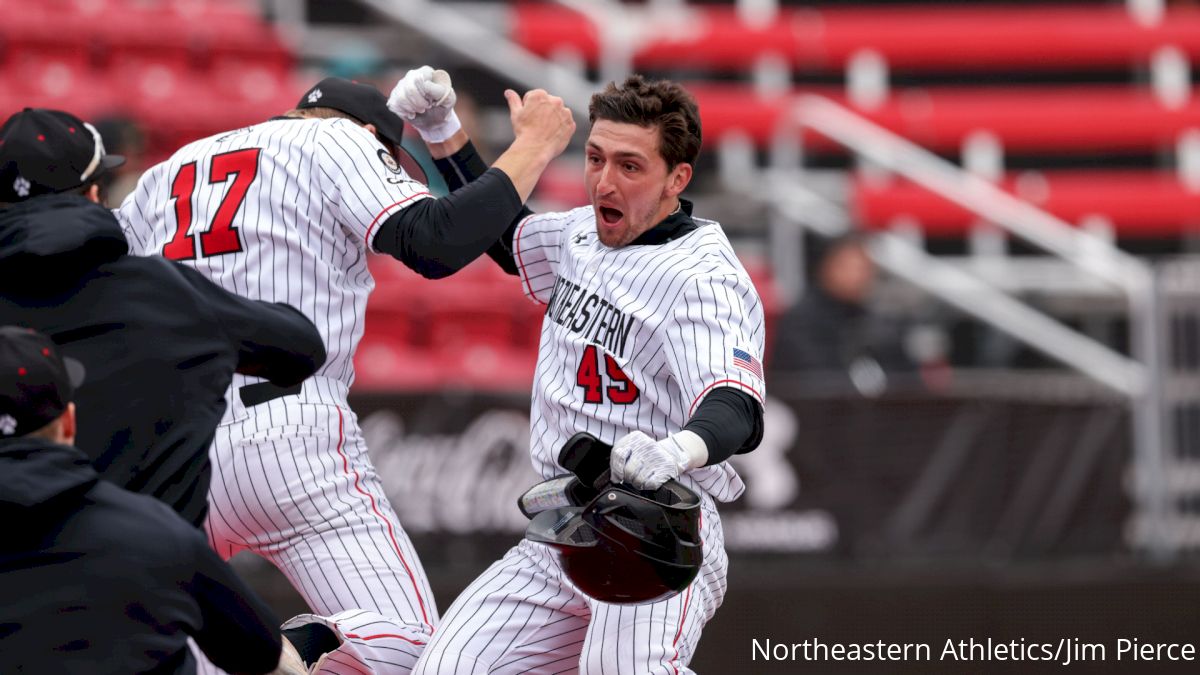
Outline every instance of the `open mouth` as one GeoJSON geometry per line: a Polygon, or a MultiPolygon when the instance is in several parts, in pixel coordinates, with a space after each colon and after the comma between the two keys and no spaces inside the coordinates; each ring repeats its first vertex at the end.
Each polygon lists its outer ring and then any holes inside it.
{"type": "Polygon", "coordinates": [[[619,210],[611,207],[602,206],[598,209],[601,218],[606,225],[614,225],[620,221],[624,214],[619,210]]]}

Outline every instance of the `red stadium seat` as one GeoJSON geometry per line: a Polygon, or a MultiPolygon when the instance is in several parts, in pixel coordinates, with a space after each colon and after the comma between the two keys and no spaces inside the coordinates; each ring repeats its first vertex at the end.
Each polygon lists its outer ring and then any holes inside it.
{"type": "MultiPolygon", "coordinates": [[[[1176,237],[1186,230],[1193,231],[1200,227],[1200,191],[1188,189],[1173,173],[1125,171],[1076,171],[1072,172],[1032,172],[1007,176],[1001,187],[1070,223],[1078,223],[1085,218],[1096,214],[1112,222],[1117,235],[1128,238],[1176,237]]],[[[912,183],[898,179],[884,184],[860,179],[854,182],[851,198],[853,217],[861,226],[873,229],[886,229],[899,217],[912,218],[930,236],[962,236],[977,220],[972,213],[912,183]]]]}
{"type": "MultiPolygon", "coordinates": [[[[694,23],[683,22],[659,33],[633,55],[635,69],[696,68],[742,72],[764,56],[781,57],[796,69],[826,71],[842,68],[855,55],[867,49],[877,52],[895,69],[914,71],[964,71],[1061,68],[1100,69],[1144,63],[1157,48],[1169,45],[1182,49],[1193,61],[1200,57],[1200,9],[1193,6],[1171,6],[1157,26],[1141,26],[1120,3],[1108,6],[1068,5],[1021,6],[977,4],[961,5],[933,4],[929,5],[783,9],[766,26],[747,25],[730,6],[691,6],[694,23]]],[[[597,64],[600,44],[594,27],[583,15],[551,3],[520,3],[514,13],[512,38],[531,51],[548,56],[563,48],[577,51],[591,64],[597,64]]]]}
{"type": "MultiPolygon", "coordinates": [[[[1074,87],[1036,88],[1031,87],[918,89],[898,91],[875,110],[858,110],[867,118],[927,148],[956,154],[967,135],[981,130],[995,133],[1008,151],[1042,154],[1070,151],[1087,152],[1111,152],[1152,151],[1174,144],[1182,131],[1200,126],[1200,92],[1194,93],[1180,108],[1168,108],[1148,90],[1108,86],[1078,86],[1074,87]]],[[[795,98],[788,96],[770,99],[758,98],[748,87],[698,84],[690,87],[699,102],[706,141],[710,143],[733,131],[746,132],[758,145],[767,146],[773,139],[795,98]]],[[[830,142],[810,134],[809,141],[818,147],[830,148],[830,142]]]]}

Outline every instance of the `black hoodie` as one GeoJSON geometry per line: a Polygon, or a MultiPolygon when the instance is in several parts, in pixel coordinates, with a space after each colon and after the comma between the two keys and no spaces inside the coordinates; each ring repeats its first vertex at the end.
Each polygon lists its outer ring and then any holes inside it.
{"type": "Polygon", "coordinates": [[[196,665],[185,641],[190,634],[214,664],[233,673],[269,673],[278,662],[281,647],[277,619],[208,545],[205,536],[156,499],[128,492],[99,479],[82,451],[38,438],[25,437],[0,442],[0,516],[5,535],[0,538],[0,673],[193,673],[196,665]]]}
{"type": "Polygon", "coordinates": [[[102,476],[120,486],[160,498],[198,526],[204,519],[210,474],[207,450],[225,408],[224,394],[235,372],[264,377],[281,387],[300,383],[324,363],[325,351],[319,332],[305,316],[287,305],[248,300],[225,291],[195,271],[164,259],[129,256],[125,237],[111,212],[79,195],[43,196],[0,210],[0,324],[32,327],[52,337],[66,356],[79,360],[87,370],[85,382],[76,394],[79,447],[85,450],[102,476]]]}

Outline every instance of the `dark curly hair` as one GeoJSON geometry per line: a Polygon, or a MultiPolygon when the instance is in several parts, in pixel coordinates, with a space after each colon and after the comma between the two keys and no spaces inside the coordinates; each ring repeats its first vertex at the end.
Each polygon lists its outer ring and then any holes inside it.
{"type": "Polygon", "coordinates": [[[693,96],[678,84],[667,80],[648,80],[634,73],[619,85],[612,81],[600,92],[592,96],[589,107],[589,119],[592,124],[599,120],[633,124],[648,128],[657,128],[659,133],[659,152],[666,162],[669,171],[681,163],[694,164],[700,150],[702,138],[698,107],[693,96]]]}

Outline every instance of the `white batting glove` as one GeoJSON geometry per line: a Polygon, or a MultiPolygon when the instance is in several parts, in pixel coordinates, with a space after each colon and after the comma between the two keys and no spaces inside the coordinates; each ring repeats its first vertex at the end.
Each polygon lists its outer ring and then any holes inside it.
{"type": "Polygon", "coordinates": [[[387,103],[390,110],[411,124],[425,141],[432,143],[444,142],[462,128],[454,109],[457,98],[448,73],[443,70],[435,70],[428,66],[422,66],[406,73],[393,88],[387,103]]]}
{"type": "Polygon", "coordinates": [[[657,489],[670,479],[678,478],[680,474],[693,467],[693,457],[673,436],[657,442],[642,432],[634,431],[618,440],[614,446],[610,458],[611,481],[621,483],[626,483],[643,490],[657,489]]]}

